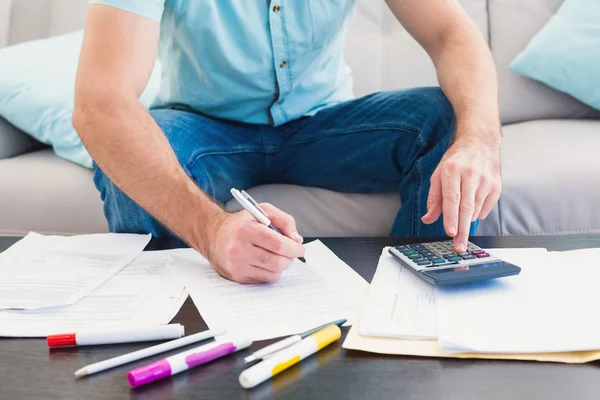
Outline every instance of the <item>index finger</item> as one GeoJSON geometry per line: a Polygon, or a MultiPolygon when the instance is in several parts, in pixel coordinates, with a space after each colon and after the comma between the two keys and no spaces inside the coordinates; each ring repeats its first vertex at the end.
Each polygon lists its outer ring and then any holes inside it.
{"type": "Polygon", "coordinates": [[[286,213],[274,206],[268,203],[262,203],[261,206],[264,210],[271,221],[283,234],[297,242],[302,243],[303,239],[297,231],[296,223],[294,218],[290,215],[286,213]]]}
{"type": "Polygon", "coordinates": [[[459,206],[461,197],[460,184],[460,175],[448,173],[444,173],[441,180],[442,186],[442,197],[443,221],[445,230],[448,236],[453,237],[457,234],[458,226],[458,220],[459,206]]]}
{"type": "Polygon", "coordinates": [[[257,223],[252,226],[249,236],[251,243],[275,254],[292,259],[303,257],[305,253],[305,248],[299,243],[283,235],[278,233],[262,224],[257,223]]]}

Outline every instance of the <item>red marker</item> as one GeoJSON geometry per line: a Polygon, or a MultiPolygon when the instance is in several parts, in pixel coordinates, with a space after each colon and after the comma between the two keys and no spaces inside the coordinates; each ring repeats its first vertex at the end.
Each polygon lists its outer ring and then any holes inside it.
{"type": "Polygon", "coordinates": [[[167,325],[162,325],[116,329],[83,329],[73,333],[69,333],[50,335],[47,338],[47,343],[49,348],[93,345],[99,345],[121,343],[139,342],[160,340],[175,339],[180,338],[184,336],[184,327],[179,324],[171,324],[167,325]]]}

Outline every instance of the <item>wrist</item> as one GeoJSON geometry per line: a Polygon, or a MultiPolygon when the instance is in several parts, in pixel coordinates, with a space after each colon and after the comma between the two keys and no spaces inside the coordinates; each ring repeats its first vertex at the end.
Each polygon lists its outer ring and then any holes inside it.
{"type": "Polygon", "coordinates": [[[472,118],[470,119],[458,119],[457,124],[456,136],[455,141],[469,141],[488,146],[493,149],[499,149],[501,144],[502,136],[502,128],[498,119],[488,118],[490,119],[480,118],[476,119],[472,118]]]}
{"type": "Polygon", "coordinates": [[[217,235],[219,227],[224,219],[227,217],[228,213],[210,200],[206,199],[211,204],[203,204],[199,209],[201,211],[197,217],[192,219],[193,239],[193,246],[203,255],[207,258],[210,259],[211,250],[213,246],[212,242],[217,235]]]}

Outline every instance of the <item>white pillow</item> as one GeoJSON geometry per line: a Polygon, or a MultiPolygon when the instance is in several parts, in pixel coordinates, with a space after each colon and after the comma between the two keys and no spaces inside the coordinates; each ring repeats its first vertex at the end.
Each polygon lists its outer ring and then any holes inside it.
{"type": "MultiPolygon", "coordinates": [[[[92,160],[82,144],[71,122],[73,108],[74,86],[77,66],[83,35],[83,29],[69,34],[28,42],[0,49],[0,115],[18,128],[42,142],[52,146],[57,155],[87,168],[92,168],[92,160]]],[[[140,99],[145,108],[150,107],[159,90],[161,66],[157,59],[150,81],[140,99]]]]}

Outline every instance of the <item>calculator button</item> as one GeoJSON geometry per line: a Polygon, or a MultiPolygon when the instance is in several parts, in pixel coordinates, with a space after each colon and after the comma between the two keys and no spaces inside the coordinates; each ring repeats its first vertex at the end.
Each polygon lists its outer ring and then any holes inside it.
{"type": "Polygon", "coordinates": [[[469,260],[476,259],[476,256],[472,255],[466,255],[461,257],[463,258],[461,259],[465,260],[469,260]]]}
{"type": "Polygon", "coordinates": [[[474,250],[470,252],[474,255],[485,253],[485,251],[481,250],[474,250]]]}
{"type": "Polygon", "coordinates": [[[491,255],[485,252],[482,253],[478,253],[474,255],[478,258],[483,258],[488,257],[491,255]]]}
{"type": "Polygon", "coordinates": [[[418,261],[415,263],[419,266],[428,266],[432,265],[432,262],[428,260],[421,260],[423,261],[418,261]]]}
{"type": "Polygon", "coordinates": [[[409,257],[408,255],[408,258],[413,259],[418,259],[423,257],[419,254],[415,253],[413,255],[412,253],[409,257]]]}
{"type": "Polygon", "coordinates": [[[461,253],[456,254],[461,257],[463,257],[471,254],[468,252],[463,252],[461,253]]]}
{"type": "Polygon", "coordinates": [[[442,258],[435,258],[432,260],[434,264],[439,264],[446,263],[446,260],[442,258]]]}
{"type": "Polygon", "coordinates": [[[446,257],[447,260],[452,262],[456,261],[460,261],[462,258],[458,256],[453,256],[449,257],[446,257]]]}
{"type": "Polygon", "coordinates": [[[442,254],[442,257],[446,258],[455,256],[455,254],[453,253],[444,253],[446,254],[442,254]]]}

